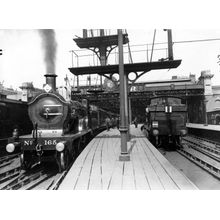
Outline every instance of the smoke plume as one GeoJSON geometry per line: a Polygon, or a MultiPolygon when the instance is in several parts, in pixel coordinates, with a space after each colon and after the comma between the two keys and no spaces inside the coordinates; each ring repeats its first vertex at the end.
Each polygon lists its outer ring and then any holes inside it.
{"type": "Polygon", "coordinates": [[[55,74],[56,66],[56,54],[57,44],[55,35],[55,31],[52,29],[43,29],[39,30],[40,35],[42,39],[42,46],[44,53],[44,60],[46,65],[46,69],[47,73],[51,73],[55,74]]]}

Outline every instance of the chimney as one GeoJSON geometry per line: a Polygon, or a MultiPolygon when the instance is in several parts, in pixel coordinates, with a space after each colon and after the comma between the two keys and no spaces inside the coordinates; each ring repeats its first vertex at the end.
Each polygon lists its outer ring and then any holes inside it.
{"type": "Polygon", "coordinates": [[[51,87],[54,92],[56,91],[56,79],[57,75],[52,73],[48,73],[44,75],[46,78],[46,84],[47,84],[51,87]]]}

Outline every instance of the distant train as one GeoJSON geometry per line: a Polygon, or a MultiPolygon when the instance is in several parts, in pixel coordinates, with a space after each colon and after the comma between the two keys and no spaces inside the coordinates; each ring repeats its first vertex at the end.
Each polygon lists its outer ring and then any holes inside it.
{"type": "Polygon", "coordinates": [[[112,118],[116,116],[95,106],[88,104],[85,99],[81,103],[77,101],[67,101],[55,91],[55,86],[53,80],[51,81],[52,76],[50,75],[45,88],[45,92],[40,93],[29,102],[28,113],[29,111],[29,116],[33,124],[32,134],[21,136],[18,135],[15,129],[13,137],[9,142],[9,143],[6,147],[7,152],[13,152],[17,146],[21,149],[21,163],[23,168],[27,170],[31,168],[33,164],[39,163],[43,161],[56,161],[60,172],[66,169],[70,161],[78,155],[82,149],[80,148],[80,144],[86,142],[93,134],[93,133],[105,128],[105,121],[106,117],[112,118]]]}
{"type": "Polygon", "coordinates": [[[167,149],[173,149],[179,146],[181,141],[181,137],[187,134],[186,124],[187,116],[187,106],[181,98],[174,97],[170,97],[164,96],[166,97],[158,97],[150,99],[150,105],[146,108],[147,116],[145,127],[148,131],[149,140],[157,147],[162,146],[167,149]]]}
{"type": "Polygon", "coordinates": [[[32,128],[32,124],[29,118],[28,113],[28,104],[25,102],[4,98],[0,99],[0,139],[4,139],[10,137],[14,128],[20,128],[20,134],[26,134],[30,133],[32,128]]]}

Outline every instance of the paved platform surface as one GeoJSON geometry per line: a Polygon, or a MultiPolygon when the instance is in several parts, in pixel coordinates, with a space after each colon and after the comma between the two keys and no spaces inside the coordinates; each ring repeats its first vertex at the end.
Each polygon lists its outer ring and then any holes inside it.
{"type": "Polygon", "coordinates": [[[58,190],[165,190],[193,190],[198,188],[193,183],[172,165],[170,163],[148,140],[143,134],[140,129],[140,127],[136,128],[132,125],[130,128],[131,134],[131,144],[129,150],[131,160],[125,162],[119,161],[120,149],[120,132],[116,129],[112,129],[109,131],[105,131],[101,133],[92,140],[78,157],[63,181],[58,190]]]}
{"type": "Polygon", "coordinates": [[[201,129],[206,130],[220,131],[220,125],[208,125],[202,124],[190,123],[186,123],[186,127],[189,128],[201,129]]]}

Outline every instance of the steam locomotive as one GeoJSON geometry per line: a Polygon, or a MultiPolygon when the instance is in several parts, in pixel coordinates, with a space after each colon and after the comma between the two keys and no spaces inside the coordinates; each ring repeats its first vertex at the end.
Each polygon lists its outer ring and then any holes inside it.
{"type": "Polygon", "coordinates": [[[175,97],[169,97],[165,96],[163,97],[158,97],[150,99],[150,105],[146,109],[147,118],[146,119],[146,129],[148,130],[149,140],[157,147],[163,146],[167,150],[174,149],[180,146],[181,138],[187,134],[186,124],[187,116],[187,107],[183,99],[175,97]]]}
{"type": "Polygon", "coordinates": [[[39,163],[43,161],[56,161],[60,172],[66,169],[70,161],[76,157],[81,152],[80,145],[81,143],[86,141],[94,132],[104,128],[105,124],[105,120],[107,116],[111,118],[115,116],[93,105],[88,105],[87,101],[83,99],[82,103],[77,101],[67,101],[59,94],[55,90],[55,79],[56,75],[52,74],[46,74],[46,86],[44,87],[45,91],[39,94],[30,101],[28,109],[29,116],[33,124],[32,134],[21,136],[20,137],[16,128],[13,133],[13,136],[6,147],[7,152],[13,152],[17,147],[21,147],[21,154],[20,158],[23,169],[27,170],[31,168],[33,164],[39,163]]]}

